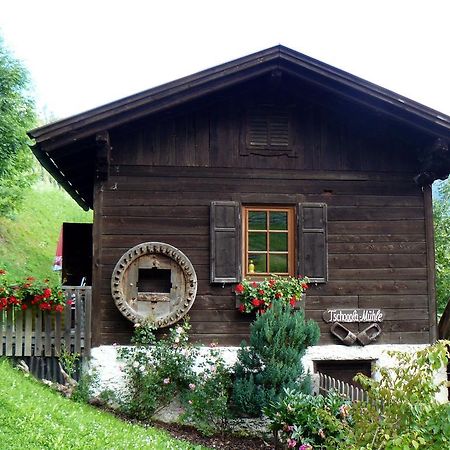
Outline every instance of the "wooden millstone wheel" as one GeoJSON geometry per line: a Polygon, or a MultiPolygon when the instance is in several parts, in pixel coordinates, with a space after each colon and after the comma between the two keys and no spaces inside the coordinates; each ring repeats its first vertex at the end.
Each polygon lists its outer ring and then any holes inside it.
{"type": "Polygon", "coordinates": [[[188,258],[178,249],[168,244],[159,242],[146,242],[133,247],[123,255],[117,263],[113,272],[111,283],[112,295],[116,305],[120,311],[126,318],[135,323],[139,323],[147,320],[152,322],[158,327],[164,327],[174,324],[186,315],[195,300],[197,289],[197,277],[193,266],[188,258]]]}

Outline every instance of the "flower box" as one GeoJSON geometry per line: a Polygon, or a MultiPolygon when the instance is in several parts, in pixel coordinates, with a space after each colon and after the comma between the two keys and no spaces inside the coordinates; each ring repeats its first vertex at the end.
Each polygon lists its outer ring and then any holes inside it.
{"type": "Polygon", "coordinates": [[[235,287],[236,301],[236,308],[242,313],[258,312],[262,313],[268,309],[274,301],[288,304],[295,309],[304,309],[305,299],[305,293],[308,287],[308,277],[299,277],[295,278],[290,276],[282,277],[273,274],[270,278],[259,281],[245,279],[235,287]]]}
{"type": "MultiPolygon", "coordinates": [[[[294,305],[293,304],[293,309],[298,310],[303,309],[305,308],[306,298],[306,293],[302,293],[300,300],[296,301],[294,305]]],[[[238,308],[242,305],[241,298],[241,297],[238,293],[237,295],[236,293],[235,304],[236,309],[240,309],[238,308]]]]}

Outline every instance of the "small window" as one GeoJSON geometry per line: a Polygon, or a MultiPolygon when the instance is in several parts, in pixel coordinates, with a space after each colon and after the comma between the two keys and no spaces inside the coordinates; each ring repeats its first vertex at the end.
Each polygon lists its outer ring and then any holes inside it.
{"type": "Polygon", "coordinates": [[[247,120],[247,124],[246,143],[248,148],[254,148],[272,150],[278,150],[285,151],[291,147],[290,143],[289,124],[289,112],[288,108],[265,105],[257,108],[253,108],[248,111],[247,120]]]}
{"type": "Polygon", "coordinates": [[[295,270],[294,257],[294,207],[290,208],[272,207],[268,208],[252,207],[244,207],[243,211],[244,223],[244,277],[251,276],[265,276],[270,274],[285,275],[294,275],[295,270]]]}
{"type": "Polygon", "coordinates": [[[359,372],[368,377],[372,377],[372,360],[326,360],[324,361],[315,361],[315,371],[352,385],[357,387],[362,388],[360,384],[354,381],[354,378],[359,372]]]}

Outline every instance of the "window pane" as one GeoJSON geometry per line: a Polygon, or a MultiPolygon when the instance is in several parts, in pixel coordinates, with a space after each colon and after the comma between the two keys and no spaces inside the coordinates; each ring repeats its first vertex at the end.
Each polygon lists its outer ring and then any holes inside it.
{"type": "Polygon", "coordinates": [[[249,251],[266,251],[267,249],[267,234],[264,232],[250,232],[249,235],[249,251]]]}
{"type": "Polygon", "coordinates": [[[287,212],[271,211],[269,215],[270,217],[270,229],[273,230],[287,230],[287,220],[288,214],[287,212]]]}
{"type": "Polygon", "coordinates": [[[288,249],[288,233],[270,233],[269,239],[270,249],[272,251],[287,251],[288,249]]]}
{"type": "Polygon", "coordinates": [[[251,230],[263,230],[267,229],[266,212],[264,211],[249,211],[248,214],[248,228],[251,230]]]}
{"type": "Polygon", "coordinates": [[[249,261],[248,259],[247,269],[249,269],[249,266],[252,262],[255,266],[254,273],[267,273],[267,269],[266,254],[249,254],[249,261]]]}
{"type": "Polygon", "coordinates": [[[287,273],[288,271],[288,255],[286,254],[272,254],[271,252],[270,257],[270,273],[287,273]]]}

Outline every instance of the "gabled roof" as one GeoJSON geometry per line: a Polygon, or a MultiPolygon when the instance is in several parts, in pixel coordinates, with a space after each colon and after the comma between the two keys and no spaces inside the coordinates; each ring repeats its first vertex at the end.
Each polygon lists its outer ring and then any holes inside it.
{"type": "Polygon", "coordinates": [[[134,121],[153,113],[158,112],[213,93],[276,70],[283,72],[372,109],[374,109],[423,131],[428,134],[448,140],[450,135],[450,117],[393,92],[283,46],[279,45],[148,90],[39,128],[32,130],[27,134],[36,141],[33,151],[41,162],[81,205],[86,207],[91,201],[80,199],[81,195],[56,162],[57,150],[95,135],[100,132],[134,121]]]}

